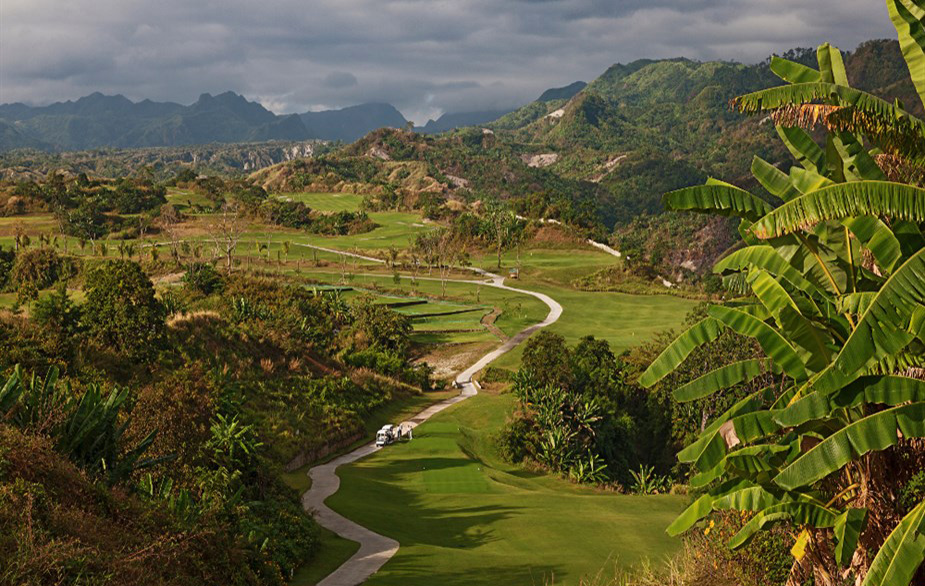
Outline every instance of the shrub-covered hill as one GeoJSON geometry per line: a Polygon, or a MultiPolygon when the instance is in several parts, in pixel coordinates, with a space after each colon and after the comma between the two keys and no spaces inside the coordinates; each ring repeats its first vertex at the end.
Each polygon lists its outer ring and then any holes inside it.
{"type": "Polygon", "coordinates": [[[4,266],[27,314],[0,311],[0,583],[32,585],[80,583],[124,585],[251,584],[281,585],[318,550],[318,528],[302,510],[296,493],[284,484],[281,471],[361,438],[376,409],[430,388],[430,370],[410,362],[411,319],[364,298],[348,304],[339,297],[275,279],[220,273],[204,262],[188,264],[180,283],[156,289],[144,269],[165,269],[158,261],[95,260],[60,255],[53,247],[21,248],[4,266]],[[56,292],[38,294],[60,279],[56,292]]]}
{"type": "Polygon", "coordinates": [[[249,177],[268,191],[284,192],[301,190],[362,193],[370,196],[372,205],[423,208],[448,199],[473,200],[488,196],[504,200],[533,200],[531,215],[553,217],[588,226],[599,222],[612,227],[616,219],[615,206],[607,191],[595,183],[571,178],[531,165],[521,146],[515,143],[498,139],[494,133],[480,128],[468,128],[443,136],[426,136],[402,130],[381,129],[342,149],[317,158],[296,160],[260,170],[249,177]]]}
{"type": "MultiPolygon", "coordinates": [[[[752,188],[749,169],[754,154],[775,163],[789,164],[789,156],[774,135],[773,127],[756,118],[747,118],[729,108],[730,98],[776,85],[780,81],[770,70],[767,63],[747,65],[731,62],[702,62],[685,59],[641,60],[626,64],[616,64],[568,100],[535,101],[489,125],[500,141],[517,143],[533,154],[545,154],[546,168],[563,177],[598,182],[615,196],[620,223],[628,222],[640,212],[661,212],[660,195],[673,189],[698,182],[707,175],[722,176],[735,183],[752,188]]],[[[853,85],[879,95],[914,97],[915,93],[896,41],[868,41],[846,55],[845,63],[853,85]]],[[[814,51],[799,48],[786,53],[792,59],[815,63],[814,51]]]]}
{"type": "MultiPolygon", "coordinates": [[[[207,175],[235,176],[295,158],[311,156],[330,148],[324,143],[313,141],[271,141],[255,143],[214,143],[197,146],[161,147],[51,152],[32,147],[0,152],[0,178],[13,181],[40,180],[57,170],[73,176],[82,173],[95,177],[114,178],[135,175],[147,175],[157,180],[167,180],[185,170],[207,175]]],[[[0,121],[0,133],[4,133],[4,126],[0,121]]]]}
{"type": "MultiPolygon", "coordinates": [[[[421,194],[446,198],[478,198],[486,195],[509,199],[539,196],[547,208],[535,211],[558,217],[592,216],[607,226],[627,224],[641,213],[660,213],[663,193],[702,181],[707,175],[722,176],[744,187],[756,188],[748,171],[754,154],[778,164],[789,164],[789,155],[775,138],[773,127],[733,111],[728,104],[732,97],[772,86],[779,82],[766,63],[747,65],[731,62],[701,62],[683,58],[616,64],[586,86],[575,85],[570,92],[549,94],[483,127],[466,128],[437,137],[425,137],[398,130],[381,129],[327,156],[290,162],[258,172],[252,177],[266,188],[283,191],[305,189],[364,193],[407,206],[421,206],[421,194]]],[[[896,41],[869,41],[846,55],[846,65],[854,85],[877,94],[915,95],[896,41]]],[[[791,59],[814,61],[814,51],[798,49],[786,53],[791,59]]]]}

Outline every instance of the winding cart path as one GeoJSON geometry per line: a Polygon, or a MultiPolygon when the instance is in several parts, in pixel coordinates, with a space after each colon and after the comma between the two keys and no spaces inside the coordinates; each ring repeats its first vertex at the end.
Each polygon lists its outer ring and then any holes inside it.
{"type": "MultiPolygon", "coordinates": [[[[324,501],[339,490],[340,480],[335,471],[339,466],[356,461],[381,449],[372,442],[322,465],[311,468],[308,473],[312,481],[311,488],[301,497],[304,510],[314,512],[314,517],[321,525],[342,537],[360,543],[360,549],[335,571],[319,582],[317,586],[356,586],[361,584],[377,571],[398,551],[399,543],[395,540],[372,531],[346,518],[329,508],[324,501]]],[[[543,321],[528,327],[503,343],[456,377],[456,384],[461,390],[459,395],[432,405],[410,420],[410,425],[414,427],[450,406],[477,394],[478,388],[473,376],[491,362],[520,344],[534,332],[557,321],[564,310],[560,304],[545,294],[507,286],[501,276],[476,268],[472,268],[483,280],[451,280],[457,282],[481,284],[533,296],[544,302],[549,308],[549,312],[543,321]]],[[[384,262],[380,259],[347,253],[352,256],[375,262],[384,262]]],[[[321,249],[327,251],[344,253],[330,249],[321,249]]]]}

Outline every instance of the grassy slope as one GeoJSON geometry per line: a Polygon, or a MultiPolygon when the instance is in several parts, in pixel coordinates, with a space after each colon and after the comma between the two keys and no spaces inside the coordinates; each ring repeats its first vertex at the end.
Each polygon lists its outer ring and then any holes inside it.
{"type": "Polygon", "coordinates": [[[419,427],[412,442],[397,445],[339,471],[342,489],[327,501],[337,511],[362,524],[399,540],[402,546],[397,555],[367,583],[372,585],[465,585],[477,583],[504,585],[542,584],[553,577],[558,585],[576,584],[581,576],[596,573],[613,562],[624,567],[648,557],[656,560],[672,552],[679,544],[665,535],[664,529],[683,506],[683,498],[674,496],[640,497],[611,494],[580,487],[549,475],[529,473],[502,463],[495,455],[491,440],[512,408],[512,397],[480,395],[451,409],[419,427]]]}
{"type": "Polygon", "coordinates": [[[355,211],[359,210],[363,199],[362,195],[347,193],[325,193],[302,192],[298,193],[285,193],[275,196],[282,199],[302,202],[312,209],[324,212],[347,211],[355,211]]]}
{"type": "MultiPolygon", "coordinates": [[[[491,578],[493,584],[541,584],[555,575],[556,584],[576,584],[581,576],[636,563],[643,557],[660,558],[678,545],[662,532],[683,505],[683,499],[674,497],[634,497],[595,492],[547,475],[535,475],[503,464],[494,453],[491,440],[513,407],[511,397],[480,395],[420,426],[414,442],[393,447],[341,470],[342,488],[327,503],[350,518],[401,541],[402,549],[368,584],[469,584],[491,578]]],[[[547,293],[561,302],[566,312],[552,328],[573,342],[588,332],[608,340],[617,352],[646,339],[656,331],[676,326],[694,302],[667,296],[640,297],[613,293],[578,292],[567,286],[573,279],[618,261],[614,258],[591,250],[540,249],[521,253],[522,279],[508,284],[547,293]]],[[[525,311],[510,334],[546,315],[543,305],[525,311]]],[[[520,353],[516,351],[500,359],[499,365],[516,368],[520,353]]],[[[452,294],[472,296],[472,286],[451,284],[452,294]]],[[[533,298],[509,299],[504,316],[513,314],[512,303],[533,304],[533,298]]],[[[480,302],[499,304],[485,296],[507,293],[482,287],[480,302]]],[[[492,269],[492,258],[476,259],[476,265],[492,269]]],[[[515,254],[504,255],[504,267],[513,266],[515,254]]],[[[424,287],[440,287],[437,282],[424,287]]]]}
{"type": "MultiPolygon", "coordinates": [[[[350,508],[349,516],[399,538],[404,548],[382,576],[426,583],[433,574],[443,577],[442,583],[465,583],[480,576],[479,568],[491,570],[498,583],[522,583],[532,575],[539,584],[543,576],[555,574],[557,583],[572,582],[579,574],[597,571],[618,551],[618,561],[632,563],[644,552],[659,554],[671,547],[660,532],[679,506],[678,498],[643,499],[596,493],[550,477],[536,476],[506,467],[493,457],[489,439],[510,411],[510,398],[480,396],[421,428],[423,438],[343,470],[346,490],[332,498],[350,508]],[[564,540],[561,525],[579,527],[587,539],[564,540]],[[556,553],[536,566],[536,551],[556,553]],[[626,533],[626,526],[646,526],[642,534],[626,533]],[[465,495],[478,495],[475,505],[465,495]],[[461,436],[456,428],[470,429],[461,436]]],[[[552,328],[573,342],[588,332],[610,341],[616,351],[635,344],[655,331],[677,325],[691,302],[669,297],[636,297],[612,293],[577,292],[568,285],[573,279],[620,261],[598,251],[563,247],[526,250],[520,254],[521,279],[508,284],[548,293],[562,303],[566,313],[552,328]]],[[[304,242],[346,250],[382,251],[390,246],[404,248],[416,232],[428,229],[416,214],[383,212],[371,215],[380,227],[366,234],[332,238],[253,225],[240,243],[238,255],[254,255],[254,241],[265,243],[269,234],[272,258],[285,241],[304,242]]],[[[508,336],[545,317],[548,308],[533,297],[473,284],[448,283],[446,295],[459,305],[500,307],[503,312],[495,324],[508,336]]],[[[367,275],[361,273],[383,268],[350,259],[347,278],[349,285],[397,289],[404,295],[440,295],[440,282],[421,280],[413,287],[406,278],[397,286],[389,274],[367,275]]],[[[430,326],[466,327],[477,323],[479,312],[430,319],[416,336],[419,342],[439,343],[495,340],[489,332],[429,333],[430,326]]],[[[336,256],[292,245],[288,259],[303,258],[300,274],[323,282],[340,283],[344,274],[336,256]]],[[[326,534],[324,550],[317,561],[299,573],[299,584],[310,584],[352,554],[356,544],[326,534]]],[[[314,208],[350,209],[356,204],[348,198],[334,202],[331,195],[299,194],[314,208]]],[[[502,358],[498,365],[517,368],[519,351],[502,358]]],[[[494,269],[493,257],[473,258],[474,265],[494,269]]],[[[518,262],[514,252],[504,254],[504,270],[518,262]]],[[[304,489],[307,478],[295,473],[288,480],[304,489]]],[[[404,416],[395,412],[381,414],[389,420],[404,416]]],[[[411,314],[423,308],[417,306],[403,310],[411,314]]],[[[417,412],[423,405],[401,406],[417,412]]],[[[292,264],[282,270],[292,274],[292,264]]]]}
{"type": "MultiPolygon", "coordinates": [[[[314,558],[297,571],[290,582],[290,586],[312,586],[332,572],[355,553],[360,548],[358,543],[340,537],[331,531],[321,528],[321,540],[319,549],[314,558]]],[[[379,409],[368,418],[364,425],[367,437],[337,453],[329,455],[328,460],[368,442],[379,428],[386,423],[407,420],[432,404],[456,395],[457,391],[451,390],[404,397],[388,404],[379,409]]],[[[283,480],[289,486],[302,494],[311,487],[311,480],[307,475],[309,468],[318,463],[314,463],[281,475],[283,480]]]]}
{"type": "MultiPolygon", "coordinates": [[[[619,264],[620,260],[610,255],[594,250],[539,249],[522,252],[520,256],[521,274],[519,281],[508,280],[507,284],[548,294],[563,306],[563,315],[549,330],[563,335],[570,344],[575,344],[582,336],[590,335],[607,340],[616,353],[648,340],[657,332],[680,326],[684,316],[698,302],[667,295],[639,296],[613,292],[590,292],[576,290],[569,285],[574,280],[608,266],[619,264]]],[[[523,349],[522,345],[495,361],[494,366],[516,369],[523,349]]],[[[487,256],[476,260],[477,266],[496,271],[496,259],[487,256]]],[[[516,265],[516,254],[507,252],[502,259],[504,269],[516,265]]]]}
{"type": "Polygon", "coordinates": [[[320,547],[313,562],[299,568],[289,582],[290,586],[313,586],[340,566],[343,562],[351,557],[359,548],[359,543],[344,539],[332,532],[321,527],[320,536],[320,547]]]}
{"type": "MultiPolygon", "coordinates": [[[[648,340],[657,332],[679,327],[686,313],[698,302],[666,295],[658,296],[641,296],[610,292],[584,292],[547,285],[531,285],[534,290],[549,294],[563,305],[564,311],[559,321],[550,326],[549,330],[563,335],[570,344],[574,344],[582,337],[589,335],[609,341],[612,350],[617,353],[648,340]]],[[[496,367],[517,368],[523,349],[522,345],[497,360],[496,367]]]]}

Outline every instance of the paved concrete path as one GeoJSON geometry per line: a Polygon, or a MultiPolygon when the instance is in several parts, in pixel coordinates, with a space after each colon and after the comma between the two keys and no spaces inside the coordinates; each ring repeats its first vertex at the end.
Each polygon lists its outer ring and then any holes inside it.
{"type": "MultiPolygon", "coordinates": [[[[399,543],[395,540],[372,531],[346,518],[330,509],[324,501],[339,490],[340,480],[335,471],[338,467],[358,460],[379,450],[373,442],[324,464],[311,468],[308,473],[312,481],[311,488],[301,497],[304,510],[314,512],[314,517],[321,525],[342,537],[360,543],[360,549],[334,572],[319,582],[317,586],[356,586],[363,583],[378,570],[398,551],[399,543]]],[[[487,280],[452,281],[481,284],[533,296],[543,301],[549,308],[549,313],[542,322],[530,326],[509,339],[457,376],[456,383],[462,389],[459,395],[432,405],[411,419],[409,423],[413,428],[450,406],[477,394],[478,388],[473,376],[495,359],[515,347],[537,330],[558,320],[563,310],[560,304],[547,295],[504,285],[504,277],[476,268],[470,268],[487,280]]],[[[383,262],[379,259],[359,256],[365,260],[383,262]]],[[[325,251],[344,253],[329,249],[325,251]]]]}

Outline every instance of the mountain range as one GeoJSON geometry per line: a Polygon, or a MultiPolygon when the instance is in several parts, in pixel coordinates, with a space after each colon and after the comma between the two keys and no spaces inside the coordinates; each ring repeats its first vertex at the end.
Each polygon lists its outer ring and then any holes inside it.
{"type": "MultiPolygon", "coordinates": [[[[776,136],[773,125],[762,123],[762,117],[745,117],[729,107],[730,98],[781,84],[766,62],[751,64],[678,58],[615,64],[588,84],[578,83],[547,91],[538,99],[491,122],[434,137],[405,132],[376,132],[344,149],[335,150],[309,163],[294,161],[256,177],[269,188],[285,191],[305,187],[321,191],[347,187],[358,193],[399,192],[407,203],[422,194],[440,192],[446,197],[475,197],[487,195],[516,200],[539,198],[555,214],[555,202],[566,198],[578,209],[585,206],[607,225],[626,224],[641,214],[659,214],[663,193],[704,181],[708,176],[721,177],[740,186],[762,192],[749,173],[753,154],[785,169],[793,160],[776,136]],[[408,172],[396,173],[398,166],[405,166],[408,172]]],[[[904,103],[915,104],[915,91],[896,41],[870,41],[845,54],[845,65],[852,85],[880,96],[898,96],[904,103]]],[[[816,64],[815,49],[794,49],[783,56],[810,65],[816,64]]]]}
{"type": "MultiPolygon", "coordinates": [[[[202,94],[196,102],[188,106],[172,102],[132,101],[121,95],[110,96],[94,93],[74,101],[59,102],[40,107],[31,107],[21,103],[0,105],[0,151],[23,148],[57,151],[66,151],[105,148],[133,148],[243,142],[320,140],[352,142],[378,128],[403,128],[409,123],[402,114],[389,103],[368,103],[341,109],[285,115],[278,115],[236,93],[226,92],[218,95],[202,94]]],[[[425,133],[439,133],[459,127],[490,122],[509,112],[505,110],[456,113],[448,113],[415,130],[425,133]]]]}

